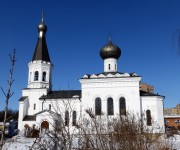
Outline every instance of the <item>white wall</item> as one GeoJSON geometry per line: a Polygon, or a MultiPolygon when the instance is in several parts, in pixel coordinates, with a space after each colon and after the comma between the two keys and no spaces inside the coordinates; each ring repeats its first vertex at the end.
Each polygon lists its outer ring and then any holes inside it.
{"type": "Polygon", "coordinates": [[[139,77],[125,77],[123,78],[115,78],[95,79],[80,79],[82,91],[82,104],[84,109],[91,108],[92,108],[94,112],[95,108],[95,99],[98,97],[100,97],[102,101],[102,110],[106,115],[107,113],[107,98],[109,97],[113,98],[114,106],[114,115],[119,114],[119,101],[120,97],[124,97],[126,100],[126,105],[127,111],[135,112],[140,112],[140,105],[139,86],[139,82],[141,78],[139,77]]]}
{"type": "Polygon", "coordinates": [[[117,72],[117,66],[118,68],[117,63],[117,59],[113,58],[106,58],[108,59],[104,59],[104,72],[117,72]]]}
{"type": "Polygon", "coordinates": [[[160,129],[162,129],[162,132],[164,132],[164,124],[163,109],[163,100],[164,98],[160,96],[143,96],[141,97],[142,105],[142,112],[145,116],[146,119],[146,110],[148,110],[148,108],[151,112],[152,120],[152,124],[155,128],[160,129]]]}
{"type": "Polygon", "coordinates": [[[33,61],[28,64],[29,68],[28,79],[28,88],[49,88],[51,89],[52,84],[51,80],[52,81],[51,77],[53,65],[51,63],[43,61],[33,61]],[[39,77],[38,81],[34,81],[34,75],[37,70],[39,73],[39,77]],[[43,72],[46,72],[46,81],[42,81],[42,76],[43,72]]]}
{"type": "Polygon", "coordinates": [[[47,95],[48,89],[44,88],[45,89],[23,89],[22,92],[22,96],[28,96],[29,102],[28,108],[26,108],[28,111],[28,115],[33,115],[38,112],[42,110],[42,105],[40,103],[39,99],[43,94],[46,95],[47,95]],[[34,111],[34,104],[36,105],[36,109],[34,111]]]}

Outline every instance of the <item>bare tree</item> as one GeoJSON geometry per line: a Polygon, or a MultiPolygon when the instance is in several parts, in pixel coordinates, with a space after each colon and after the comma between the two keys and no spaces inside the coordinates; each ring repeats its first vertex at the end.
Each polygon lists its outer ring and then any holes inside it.
{"type": "Polygon", "coordinates": [[[3,128],[2,132],[0,146],[0,148],[1,150],[3,145],[5,133],[6,120],[7,118],[8,106],[9,100],[13,95],[15,93],[11,93],[11,87],[14,81],[13,78],[14,64],[15,66],[16,56],[15,58],[16,54],[16,50],[14,48],[13,55],[9,54],[11,65],[9,77],[8,84],[7,92],[6,93],[2,87],[1,88],[1,89],[5,97],[5,102],[4,117],[3,128]]]}
{"type": "MultiPolygon", "coordinates": [[[[159,127],[158,131],[154,125],[148,126],[146,124],[147,120],[140,115],[136,114],[131,114],[127,112],[125,116],[108,116],[102,113],[102,114],[97,116],[93,113],[92,109],[86,109],[85,112],[86,112],[78,121],[75,126],[72,126],[69,120],[64,119],[64,110],[60,112],[58,117],[55,115],[51,117],[57,121],[53,124],[54,130],[48,131],[43,135],[40,136],[40,138],[37,138],[33,146],[37,148],[45,149],[68,150],[74,149],[85,150],[90,149],[90,150],[94,149],[99,150],[114,150],[119,149],[117,150],[130,149],[137,150],[142,149],[146,150],[153,149],[172,149],[173,144],[172,140],[165,139],[164,135],[159,127]],[[61,117],[58,119],[56,118],[61,117]]],[[[68,101],[64,102],[64,107],[69,110],[73,111],[72,102],[68,101]]],[[[61,106],[55,105],[56,108],[61,106]]]]}

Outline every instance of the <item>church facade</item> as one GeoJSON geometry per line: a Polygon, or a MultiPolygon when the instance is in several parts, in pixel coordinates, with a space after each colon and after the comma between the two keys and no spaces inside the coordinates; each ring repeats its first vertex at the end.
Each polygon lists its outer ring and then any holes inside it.
{"type": "Polygon", "coordinates": [[[34,125],[39,128],[44,128],[53,129],[53,125],[57,122],[54,116],[61,116],[62,120],[66,125],[69,124],[75,126],[78,119],[85,114],[85,110],[90,109],[94,115],[99,116],[103,114],[110,117],[116,117],[117,115],[124,116],[128,113],[137,114],[144,114],[147,126],[156,125],[160,127],[164,127],[163,104],[164,96],[141,90],[140,85],[142,77],[137,75],[136,73],[126,73],[118,72],[118,60],[121,55],[121,49],[110,41],[100,50],[100,55],[104,62],[104,72],[93,74],[85,74],[79,81],[81,85],[81,90],[68,90],[52,91],[52,73],[53,65],[50,58],[46,42],[46,33],[47,29],[42,16],[42,20],[38,27],[38,41],[32,59],[28,65],[29,69],[28,76],[28,86],[22,90],[22,96],[19,100],[19,113],[18,128],[21,132],[26,125],[31,127],[34,125]]]}

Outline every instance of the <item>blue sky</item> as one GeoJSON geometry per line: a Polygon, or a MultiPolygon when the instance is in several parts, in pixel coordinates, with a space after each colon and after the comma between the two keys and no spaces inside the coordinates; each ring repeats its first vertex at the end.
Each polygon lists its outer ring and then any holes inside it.
{"type": "MultiPolygon", "coordinates": [[[[28,63],[32,58],[37,40],[38,34],[37,27],[41,20],[41,11],[44,10],[45,22],[48,27],[47,36],[47,43],[51,59],[54,65],[53,76],[53,90],[80,89],[80,82],[77,80],[87,73],[91,74],[96,73],[103,72],[103,62],[99,55],[99,51],[108,41],[109,33],[113,42],[121,48],[122,54],[118,62],[118,70],[121,72],[135,72],[143,77],[141,81],[155,86],[155,92],[160,94],[166,96],[165,103],[165,107],[173,107],[180,102],[180,52],[177,47],[178,35],[180,32],[180,1],[176,0],[171,1],[169,0],[153,0],[149,1],[139,0],[134,1],[126,0],[63,0],[46,1],[40,0],[19,1],[8,0],[0,2],[0,84],[6,91],[7,87],[7,81],[9,74],[10,63],[8,54],[12,52],[15,47],[17,51],[17,61],[15,65],[14,77],[15,81],[12,88],[14,94],[9,103],[9,107],[13,109],[18,109],[18,100],[21,96],[21,89],[27,87],[28,63]]],[[[0,110],[4,109],[5,99],[3,93],[0,91],[0,110]]]]}

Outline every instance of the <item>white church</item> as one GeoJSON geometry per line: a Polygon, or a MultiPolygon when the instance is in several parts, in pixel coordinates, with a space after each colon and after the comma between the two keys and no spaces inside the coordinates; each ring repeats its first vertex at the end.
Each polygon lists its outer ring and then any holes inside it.
{"type": "Polygon", "coordinates": [[[104,62],[104,73],[85,74],[79,81],[81,85],[81,90],[68,90],[52,91],[52,75],[53,65],[50,58],[46,41],[46,33],[47,29],[42,16],[42,20],[38,27],[38,41],[32,59],[28,65],[29,69],[28,74],[28,81],[27,88],[22,89],[22,96],[19,100],[19,113],[18,128],[21,132],[27,125],[31,127],[34,125],[39,128],[48,128],[49,130],[53,129],[53,125],[56,121],[51,115],[54,114],[64,116],[64,121],[65,125],[70,124],[73,126],[76,125],[77,119],[84,114],[86,109],[90,109],[95,115],[100,116],[102,113],[107,116],[114,117],[118,115],[125,115],[130,112],[134,113],[143,114],[146,120],[147,126],[151,126],[156,123],[160,127],[164,127],[163,104],[164,96],[141,90],[140,85],[142,77],[137,75],[136,73],[126,73],[118,72],[118,60],[121,55],[121,49],[110,41],[100,50],[100,56],[104,62]],[[70,104],[74,106],[69,107],[70,104]]]}

